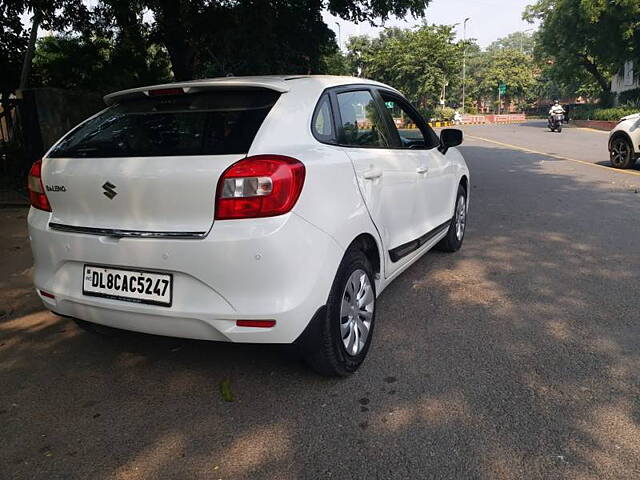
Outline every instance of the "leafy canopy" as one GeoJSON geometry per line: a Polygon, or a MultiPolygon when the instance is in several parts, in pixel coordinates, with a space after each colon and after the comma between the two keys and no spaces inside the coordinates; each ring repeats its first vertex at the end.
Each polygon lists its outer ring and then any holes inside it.
{"type": "Polygon", "coordinates": [[[352,37],[347,44],[347,59],[354,73],[392,85],[402,91],[409,99],[423,108],[432,108],[439,103],[444,84],[452,85],[459,83],[460,77],[463,45],[455,40],[453,26],[424,25],[415,29],[403,29],[393,28],[384,30],[376,39],[365,37],[352,37]]]}
{"type": "Polygon", "coordinates": [[[339,55],[334,34],[323,21],[321,13],[325,9],[344,19],[359,22],[385,20],[393,15],[401,18],[407,16],[422,17],[429,0],[106,0],[4,0],[0,5],[0,19],[4,27],[0,34],[0,56],[3,87],[10,91],[17,87],[21,63],[26,51],[28,34],[18,20],[24,13],[40,15],[42,28],[56,33],[55,39],[39,42],[34,75],[44,84],[62,86],[75,83],[100,85],[109,80],[130,87],[165,79],[163,62],[168,61],[174,80],[185,80],[206,76],[234,74],[320,73],[345,70],[344,59],[339,55]],[[79,75],[77,80],[63,79],[65,66],[79,75]],[[84,71],[77,57],[87,60],[84,71]]]}
{"type": "Polygon", "coordinates": [[[595,86],[601,95],[605,96],[609,89],[609,80],[612,74],[616,73],[626,60],[635,60],[640,64],[640,0],[539,0],[525,10],[524,19],[541,22],[536,52],[538,58],[552,66],[550,74],[563,84],[579,88],[580,79],[587,76],[591,85],[595,86]]]}
{"type": "Polygon", "coordinates": [[[17,88],[19,81],[23,60],[28,45],[29,31],[22,25],[21,16],[26,15],[33,17],[37,11],[40,25],[43,29],[61,31],[88,20],[88,9],[81,0],[1,0],[0,6],[0,93],[4,99],[17,88]]]}

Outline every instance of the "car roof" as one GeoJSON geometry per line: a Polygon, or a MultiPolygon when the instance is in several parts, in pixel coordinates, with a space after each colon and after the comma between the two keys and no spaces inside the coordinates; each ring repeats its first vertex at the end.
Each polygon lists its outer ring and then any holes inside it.
{"type": "Polygon", "coordinates": [[[300,88],[308,88],[312,86],[321,90],[336,86],[361,84],[374,85],[394,90],[392,87],[376,81],[356,77],[324,75],[272,75],[266,76],[222,77],[169,83],[135,88],[120,91],[109,94],[104,97],[105,104],[110,105],[128,98],[148,95],[148,91],[155,90],[182,88],[186,93],[219,87],[235,87],[264,88],[283,93],[300,88]]]}

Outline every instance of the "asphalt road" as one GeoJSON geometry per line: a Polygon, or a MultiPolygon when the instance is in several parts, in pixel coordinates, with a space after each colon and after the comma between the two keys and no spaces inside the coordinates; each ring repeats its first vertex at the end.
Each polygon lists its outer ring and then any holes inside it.
{"type": "Polygon", "coordinates": [[[380,298],[374,344],[365,365],[351,379],[321,379],[306,369],[286,348],[205,343],[131,334],[115,338],[97,338],[41,310],[29,288],[30,260],[24,225],[26,211],[0,209],[0,478],[122,478],[287,479],[291,478],[616,479],[640,477],[640,189],[640,169],[625,174],[606,167],[606,134],[570,128],[559,134],[546,133],[543,123],[534,122],[518,126],[467,127],[463,150],[472,171],[470,224],[463,249],[457,254],[429,253],[397,280],[380,298]],[[226,402],[220,392],[221,381],[229,381],[235,401],[226,402]]]}

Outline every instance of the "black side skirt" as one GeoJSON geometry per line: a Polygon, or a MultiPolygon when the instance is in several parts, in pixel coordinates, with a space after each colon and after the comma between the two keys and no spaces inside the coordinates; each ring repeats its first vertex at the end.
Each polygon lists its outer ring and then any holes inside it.
{"type": "Polygon", "coordinates": [[[389,251],[391,261],[395,263],[407,255],[418,249],[436,236],[449,226],[452,220],[452,219],[447,220],[447,221],[421,236],[411,241],[397,247],[389,251]]]}

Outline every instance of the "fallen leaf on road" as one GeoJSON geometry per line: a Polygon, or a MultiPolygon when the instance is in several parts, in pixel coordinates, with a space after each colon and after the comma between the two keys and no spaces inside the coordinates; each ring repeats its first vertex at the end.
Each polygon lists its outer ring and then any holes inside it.
{"type": "Polygon", "coordinates": [[[227,402],[233,402],[234,398],[233,393],[231,389],[231,384],[229,379],[223,379],[220,383],[220,390],[223,400],[227,402]]]}

